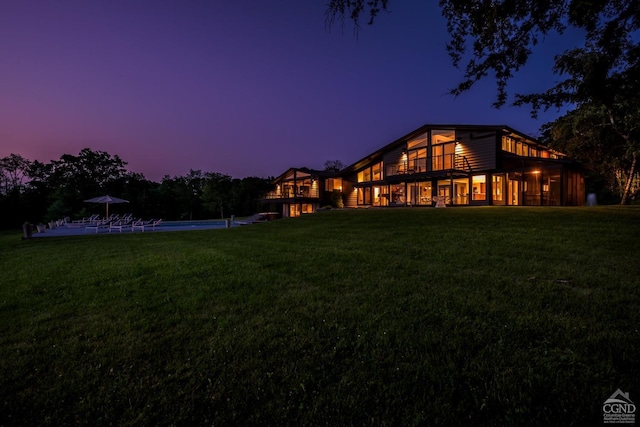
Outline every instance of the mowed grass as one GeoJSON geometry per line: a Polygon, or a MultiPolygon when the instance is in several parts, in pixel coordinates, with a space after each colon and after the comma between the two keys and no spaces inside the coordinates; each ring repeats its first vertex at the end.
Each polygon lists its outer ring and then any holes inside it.
{"type": "Polygon", "coordinates": [[[557,208],[488,208],[352,210],[332,211],[259,225],[220,230],[90,236],[21,240],[18,232],[0,234],[0,425],[288,425],[292,426],[431,425],[585,425],[602,423],[602,403],[619,387],[640,404],[640,208],[634,207],[557,208]]]}

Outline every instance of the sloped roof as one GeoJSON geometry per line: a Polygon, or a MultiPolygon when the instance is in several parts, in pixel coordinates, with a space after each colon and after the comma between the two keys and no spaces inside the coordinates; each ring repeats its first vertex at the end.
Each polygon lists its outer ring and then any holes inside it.
{"type": "Polygon", "coordinates": [[[298,168],[290,168],[280,175],[273,180],[274,183],[284,180],[288,175],[294,172],[302,172],[311,175],[324,178],[329,178],[334,177],[339,175],[340,173],[339,171],[325,170],[317,170],[304,167],[298,168]]]}

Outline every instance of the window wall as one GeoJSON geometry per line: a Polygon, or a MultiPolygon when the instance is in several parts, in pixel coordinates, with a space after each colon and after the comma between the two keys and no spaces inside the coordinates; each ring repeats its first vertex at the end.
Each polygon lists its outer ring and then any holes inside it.
{"type": "Polygon", "coordinates": [[[432,170],[436,171],[439,170],[447,170],[453,168],[453,163],[455,152],[455,143],[447,143],[432,145],[432,170]]]}
{"type": "Polygon", "coordinates": [[[438,180],[437,183],[437,196],[440,197],[444,197],[447,204],[451,203],[451,181],[452,180],[449,179],[445,180],[438,180]]]}
{"type": "Polygon", "coordinates": [[[407,183],[407,203],[411,205],[432,205],[432,186],[431,182],[416,182],[414,183],[407,183]]]}
{"type": "Polygon", "coordinates": [[[478,175],[472,177],[472,201],[483,201],[487,200],[486,189],[487,191],[486,175],[478,175]]]}
{"type": "Polygon", "coordinates": [[[498,175],[492,175],[492,203],[496,205],[506,205],[506,200],[505,193],[506,195],[505,182],[505,174],[500,174],[498,175]]]}
{"type": "Polygon", "coordinates": [[[401,205],[405,204],[405,183],[401,184],[393,185],[389,186],[390,190],[390,202],[395,205],[401,205]]]}
{"type": "Polygon", "coordinates": [[[357,188],[357,204],[360,205],[370,205],[371,203],[371,187],[365,187],[363,188],[357,188]]]}
{"type": "Polygon", "coordinates": [[[389,206],[389,191],[388,186],[384,186],[375,186],[371,187],[372,196],[372,200],[371,204],[374,206],[389,206]]]}
{"type": "Polygon", "coordinates": [[[379,162],[374,164],[370,167],[368,167],[357,173],[357,178],[358,182],[366,182],[382,180],[383,178],[382,171],[383,163],[379,162]]]}
{"type": "Polygon", "coordinates": [[[371,175],[373,181],[378,181],[383,179],[382,170],[382,161],[378,163],[374,164],[371,169],[372,171],[371,175]]]}
{"type": "Polygon", "coordinates": [[[453,198],[453,204],[462,205],[469,203],[469,178],[462,178],[460,179],[453,179],[453,187],[454,191],[453,198]]]}
{"type": "Polygon", "coordinates": [[[342,191],[342,178],[327,178],[325,181],[325,191],[332,191],[336,190],[338,191],[342,191]]]}
{"type": "Polygon", "coordinates": [[[528,143],[524,141],[507,136],[503,136],[501,146],[502,150],[520,156],[532,157],[549,158],[557,159],[565,155],[558,155],[555,151],[538,146],[533,143],[528,143]]]}
{"type": "Polygon", "coordinates": [[[506,174],[507,183],[507,205],[522,205],[522,188],[521,190],[522,172],[514,172],[506,174]]]}
{"type": "Polygon", "coordinates": [[[406,164],[407,173],[418,173],[427,171],[427,149],[428,133],[424,133],[413,139],[407,142],[407,147],[406,158],[407,166],[406,164]]]}
{"type": "Polygon", "coordinates": [[[289,207],[289,217],[299,217],[301,214],[314,213],[314,205],[312,204],[302,203],[304,204],[290,204],[289,207]]]}

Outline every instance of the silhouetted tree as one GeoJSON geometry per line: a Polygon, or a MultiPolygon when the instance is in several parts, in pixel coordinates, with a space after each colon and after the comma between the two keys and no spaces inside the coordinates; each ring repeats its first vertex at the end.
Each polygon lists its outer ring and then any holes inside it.
{"type": "Polygon", "coordinates": [[[344,164],[339,160],[327,160],[324,164],[324,170],[329,171],[336,171],[336,172],[341,170],[344,168],[344,164]]]}
{"type": "Polygon", "coordinates": [[[229,213],[233,204],[232,197],[232,179],[230,176],[218,173],[207,173],[205,176],[205,181],[203,187],[203,201],[205,205],[210,213],[217,216],[219,214],[220,218],[225,218],[225,212],[229,213]]]}

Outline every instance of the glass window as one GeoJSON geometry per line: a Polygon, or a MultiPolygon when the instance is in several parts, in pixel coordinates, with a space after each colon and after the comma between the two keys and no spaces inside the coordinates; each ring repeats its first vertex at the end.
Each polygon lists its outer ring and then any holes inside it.
{"type": "Polygon", "coordinates": [[[461,205],[462,204],[468,204],[468,187],[469,181],[467,178],[453,180],[454,192],[454,198],[453,203],[461,205]]]}
{"type": "Polygon", "coordinates": [[[367,168],[363,170],[359,172],[358,173],[358,182],[367,182],[371,181],[371,168],[367,168]]]}
{"type": "Polygon", "coordinates": [[[482,201],[486,200],[486,175],[481,175],[477,176],[472,176],[472,200],[477,201],[482,201]]]}
{"type": "Polygon", "coordinates": [[[388,186],[373,186],[372,189],[372,200],[371,204],[374,206],[388,206],[389,194],[388,186]]]}
{"type": "Polygon", "coordinates": [[[395,204],[405,204],[405,185],[403,184],[400,184],[396,185],[391,185],[390,188],[391,193],[390,196],[390,203],[395,204]]]}
{"type": "Polygon", "coordinates": [[[325,181],[325,190],[328,191],[332,191],[336,190],[338,191],[342,191],[342,178],[327,178],[325,181]]]}
{"type": "Polygon", "coordinates": [[[358,188],[357,191],[357,203],[360,205],[370,205],[371,203],[371,190],[370,186],[365,188],[358,188]]]}
{"type": "Polygon", "coordinates": [[[445,143],[448,142],[453,142],[455,139],[455,130],[452,129],[448,130],[431,130],[431,141],[432,145],[445,143]]]}
{"type": "Polygon", "coordinates": [[[503,135],[502,140],[502,150],[505,151],[513,153],[517,152],[516,151],[516,143],[514,139],[503,135]]]}
{"type": "Polygon", "coordinates": [[[432,187],[431,182],[419,182],[415,183],[407,183],[407,202],[412,205],[430,205],[432,202],[432,187]]]}
{"type": "Polygon", "coordinates": [[[445,203],[450,204],[451,202],[451,180],[438,180],[437,183],[437,196],[440,197],[444,197],[445,199],[445,203]]]}
{"type": "Polygon", "coordinates": [[[382,162],[381,162],[374,164],[372,167],[372,180],[374,181],[378,181],[383,179],[382,174],[382,162]]]}
{"type": "Polygon", "coordinates": [[[429,134],[425,133],[411,140],[407,143],[407,147],[408,149],[412,149],[422,147],[426,147],[427,145],[427,139],[428,135],[429,134]]]}
{"type": "Polygon", "coordinates": [[[413,173],[426,172],[426,162],[427,152],[426,148],[422,148],[418,149],[412,150],[408,152],[408,163],[407,167],[408,169],[408,173],[413,173]]]}
{"type": "Polygon", "coordinates": [[[522,187],[521,183],[522,179],[522,172],[512,172],[507,174],[507,193],[509,198],[507,201],[509,205],[521,205],[521,195],[522,187]]]}
{"type": "Polygon", "coordinates": [[[505,181],[504,175],[493,175],[492,180],[492,188],[493,204],[498,205],[504,205],[506,201],[504,197],[505,191],[504,185],[505,181]]]}
{"type": "Polygon", "coordinates": [[[445,144],[436,145],[432,146],[432,170],[445,170],[450,169],[453,167],[455,152],[455,143],[449,143],[445,144]]]}

